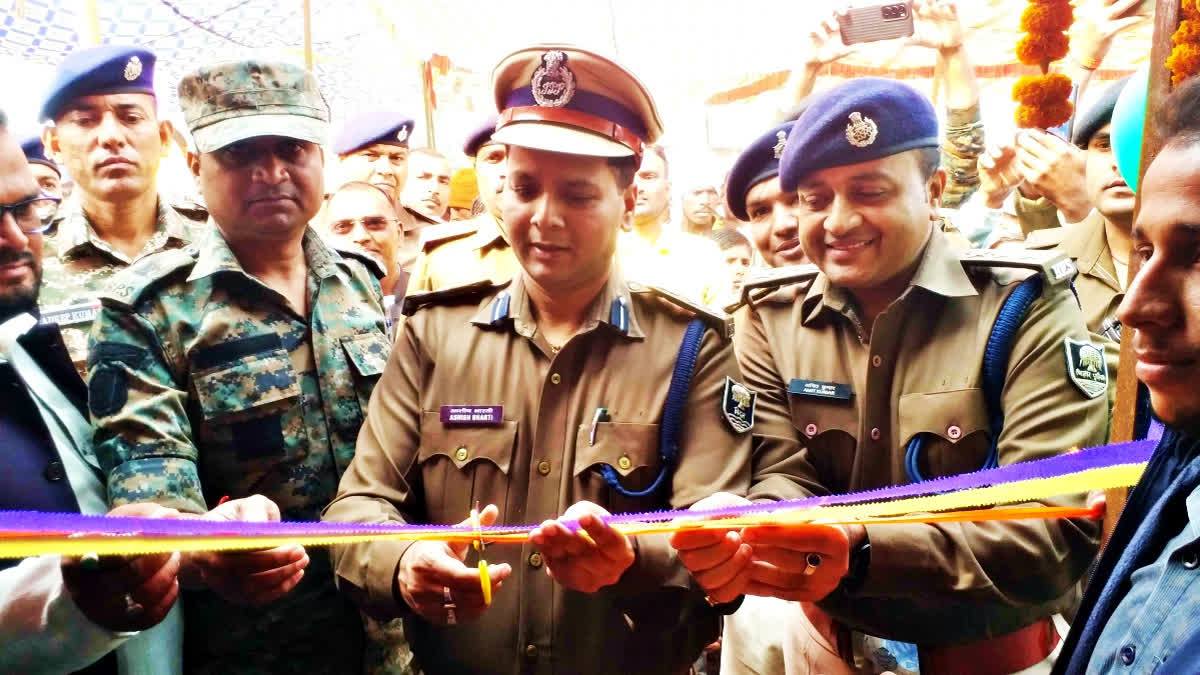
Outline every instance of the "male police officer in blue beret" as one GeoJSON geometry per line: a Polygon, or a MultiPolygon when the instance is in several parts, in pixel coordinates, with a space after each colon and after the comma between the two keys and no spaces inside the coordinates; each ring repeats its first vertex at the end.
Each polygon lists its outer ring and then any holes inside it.
{"type": "Polygon", "coordinates": [[[53,237],[47,241],[42,292],[39,300],[44,319],[59,322],[73,360],[82,371],[87,359],[86,331],[94,315],[97,294],[114,274],[151,253],[188,245],[203,228],[182,218],[157,192],[157,170],[172,135],[171,122],[159,119],[153,84],[155,54],[137,47],[108,45],[75,51],[60,64],[41,110],[42,119],[52,123],[42,133],[46,150],[74,179],[77,189],[56,215],[62,219],[53,237]]]}
{"type": "MultiPolygon", "coordinates": [[[[799,242],[814,265],[746,284],[736,343],[740,366],[759,399],[750,500],[791,498],[866,490],[1041,458],[1104,442],[1107,428],[1106,383],[1099,347],[1091,344],[1069,284],[1075,270],[1065,257],[1026,253],[1008,259],[987,251],[954,252],[934,222],[946,177],[938,167],[938,128],[932,104],[909,86],[889,80],[858,79],[817,95],[786,137],[779,173],[781,189],[798,194],[799,242]],[[983,360],[990,335],[1007,344],[1007,360],[983,360]],[[1016,316],[1011,332],[995,328],[1000,314],[1016,316]]],[[[804,663],[815,672],[848,672],[857,661],[886,648],[904,662],[919,652],[921,672],[1013,673],[1046,661],[1059,641],[1051,617],[1069,607],[1078,581],[1096,552],[1097,525],[1089,520],[1040,520],[1011,522],[856,526],[813,525],[751,528],[733,534],[687,533],[673,537],[682,558],[716,602],[747,593],[799,601],[811,627],[794,631],[796,657],[839,654],[842,661],[804,663]]],[[[742,501],[729,495],[716,495],[707,504],[742,501]]],[[[1046,501],[1083,505],[1081,497],[1046,501]]]]}
{"type": "Polygon", "coordinates": [[[423,229],[419,254],[414,264],[407,291],[411,293],[437,290],[483,280],[499,283],[511,279],[520,267],[502,228],[501,196],[506,178],[507,146],[491,141],[497,122],[497,115],[489,115],[464,142],[463,152],[473,159],[479,196],[485,207],[484,212],[466,221],[452,222],[423,229]]]}
{"type": "Polygon", "coordinates": [[[21,147],[29,166],[30,170],[42,191],[47,194],[58,199],[62,199],[62,190],[61,185],[62,177],[61,170],[55,162],[46,156],[43,142],[40,136],[34,136],[22,142],[21,147]]]}
{"type": "Polygon", "coordinates": [[[378,185],[388,191],[395,204],[399,205],[401,192],[407,179],[408,167],[409,142],[414,126],[414,120],[401,113],[390,111],[374,111],[357,116],[347,121],[333,143],[333,150],[339,156],[343,182],[362,181],[378,185]]]}
{"type": "Polygon", "coordinates": [[[779,163],[793,122],[789,121],[773,128],[752,142],[737,159],[729,174],[725,191],[726,207],[731,215],[739,220],[749,223],[753,242],[766,264],[772,268],[804,263],[806,259],[798,237],[798,213],[795,193],[781,190],[779,182],[779,163]]]}

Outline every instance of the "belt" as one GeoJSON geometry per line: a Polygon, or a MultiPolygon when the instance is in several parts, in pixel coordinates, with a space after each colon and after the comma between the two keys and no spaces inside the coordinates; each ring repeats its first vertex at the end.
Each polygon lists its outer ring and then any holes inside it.
{"type": "Polygon", "coordinates": [[[922,675],[932,675],[970,672],[976,675],[1006,675],[1026,669],[1046,659],[1056,647],[1059,641],[1059,635],[1052,619],[1047,618],[1025,628],[999,636],[967,644],[938,647],[919,647],[919,656],[922,675]]]}

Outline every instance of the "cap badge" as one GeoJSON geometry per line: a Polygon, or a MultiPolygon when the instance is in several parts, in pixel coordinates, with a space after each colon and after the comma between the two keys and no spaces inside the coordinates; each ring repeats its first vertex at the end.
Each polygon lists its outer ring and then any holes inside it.
{"type": "Polygon", "coordinates": [[[777,137],[777,143],[773,146],[773,151],[775,159],[780,159],[782,156],[786,148],[787,134],[785,131],[778,131],[776,135],[777,137]]]}
{"type": "Polygon", "coordinates": [[[850,123],[847,125],[845,134],[847,139],[850,144],[856,147],[863,148],[869,146],[875,142],[878,132],[878,128],[875,122],[871,118],[863,116],[861,113],[856,111],[849,115],[850,123]]]}
{"type": "Polygon", "coordinates": [[[396,140],[400,142],[405,142],[408,138],[409,134],[409,130],[407,125],[400,128],[396,135],[396,140]]]}
{"type": "Polygon", "coordinates": [[[542,57],[542,64],[535,70],[531,82],[531,90],[536,103],[540,106],[549,107],[561,107],[567,105],[574,95],[576,88],[576,81],[574,73],[566,66],[567,57],[562,51],[553,50],[545,53],[542,57]]]}
{"type": "Polygon", "coordinates": [[[124,70],[124,78],[128,81],[132,81],[136,79],[141,75],[143,68],[141,61],[138,56],[132,56],[127,63],[124,70]]]}

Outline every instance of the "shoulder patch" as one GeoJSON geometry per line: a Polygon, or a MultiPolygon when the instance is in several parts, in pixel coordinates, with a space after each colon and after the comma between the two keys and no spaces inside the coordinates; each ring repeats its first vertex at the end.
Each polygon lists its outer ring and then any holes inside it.
{"type": "Polygon", "coordinates": [[[690,312],[714,328],[725,339],[732,339],[734,330],[733,319],[727,313],[658,286],[648,285],[635,282],[628,282],[628,288],[633,293],[647,293],[666,300],[673,304],[690,312]]]}
{"type": "Polygon", "coordinates": [[[1067,375],[1074,385],[1089,398],[1093,399],[1103,395],[1107,392],[1109,380],[1103,345],[1099,345],[1084,341],[1077,341],[1065,337],[1064,342],[1067,375]]]}
{"type": "Polygon", "coordinates": [[[1031,270],[1041,275],[1049,288],[1058,287],[1070,284],[1077,272],[1075,264],[1065,253],[1055,250],[1029,250],[1007,249],[1002,250],[980,249],[971,249],[960,253],[962,265],[969,270],[973,268],[1018,268],[1031,270]]]}
{"type": "Polygon", "coordinates": [[[421,251],[427,254],[441,244],[475,234],[478,228],[469,220],[464,221],[454,221],[422,228],[419,247],[421,251]]]}
{"type": "Polygon", "coordinates": [[[743,283],[741,295],[738,306],[750,303],[763,297],[778,288],[790,284],[808,282],[816,278],[820,271],[816,265],[810,264],[804,264],[773,268],[769,268],[755,271],[748,275],[743,283]]]}
{"type": "Polygon", "coordinates": [[[111,302],[132,307],[148,290],[157,286],[169,276],[183,270],[190,270],[195,264],[200,251],[194,243],[183,248],[171,249],[151,254],[127,268],[117,273],[99,294],[102,303],[111,302]]]}
{"type": "Polygon", "coordinates": [[[414,293],[405,296],[401,309],[401,313],[406,316],[411,316],[424,307],[453,304],[467,301],[480,299],[492,292],[508,285],[508,281],[498,284],[485,280],[461,286],[451,287],[434,291],[414,293]]]}
{"type": "Polygon", "coordinates": [[[733,430],[739,434],[745,433],[753,427],[757,393],[727,376],[724,381],[724,386],[721,404],[721,413],[733,430]]]}
{"type": "Polygon", "coordinates": [[[343,246],[326,241],[325,243],[342,257],[346,259],[356,261],[362,264],[376,279],[381,280],[386,276],[386,268],[382,260],[375,256],[361,249],[349,246],[343,246]]]}
{"type": "Polygon", "coordinates": [[[1065,228],[1061,227],[1035,230],[1026,235],[1025,242],[1025,248],[1037,250],[1053,248],[1062,244],[1065,236],[1065,228]]]}

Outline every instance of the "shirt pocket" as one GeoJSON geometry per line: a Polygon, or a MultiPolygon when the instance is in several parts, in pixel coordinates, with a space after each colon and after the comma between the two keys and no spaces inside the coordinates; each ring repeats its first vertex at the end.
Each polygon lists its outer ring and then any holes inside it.
{"type": "MultiPolygon", "coordinates": [[[[276,466],[297,461],[308,455],[308,437],[304,422],[302,392],[298,375],[286,351],[279,346],[243,356],[198,371],[192,378],[199,409],[203,422],[198,432],[209,452],[201,453],[202,478],[224,494],[242,494],[261,485],[262,476],[276,466]]],[[[197,365],[208,365],[207,359],[202,357],[194,360],[197,365]]]]}
{"type": "Polygon", "coordinates": [[[913,437],[920,435],[923,440],[917,464],[923,478],[927,479],[977,471],[983,468],[988,456],[991,438],[983,389],[972,388],[951,391],[907,394],[900,397],[898,404],[899,439],[903,451],[913,437]]]}
{"type": "Polygon", "coordinates": [[[669,484],[654,494],[639,498],[626,497],[608,485],[601,471],[601,466],[607,464],[614,469],[622,487],[632,492],[642,491],[650,486],[658,476],[662,468],[659,452],[660,425],[606,422],[595,424],[595,442],[592,444],[592,424],[581,424],[577,432],[573,477],[579,487],[578,499],[591,501],[614,513],[645,509],[665,503],[665,497],[671,493],[669,484]]]}
{"type": "Polygon", "coordinates": [[[816,470],[821,483],[835,492],[848,492],[858,446],[859,414],[854,401],[844,401],[821,399],[793,394],[788,394],[792,424],[798,432],[798,440],[807,447],[808,459],[816,470]]]}
{"type": "Polygon", "coordinates": [[[374,388],[388,361],[391,345],[386,336],[380,333],[373,332],[341,338],[341,345],[351,366],[354,377],[354,386],[363,417],[365,417],[369,401],[374,388]]]}
{"type": "Polygon", "coordinates": [[[518,422],[505,420],[501,425],[460,427],[442,425],[439,412],[423,412],[420,442],[417,459],[425,498],[425,506],[431,523],[457,523],[466,517],[477,500],[481,507],[494,503],[502,514],[506,513],[510,470],[518,431],[518,422]]]}

